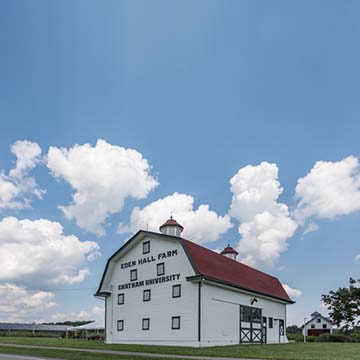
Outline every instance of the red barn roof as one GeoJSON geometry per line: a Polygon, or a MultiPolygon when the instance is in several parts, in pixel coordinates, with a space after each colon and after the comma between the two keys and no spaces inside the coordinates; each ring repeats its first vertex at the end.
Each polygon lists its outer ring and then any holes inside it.
{"type": "Polygon", "coordinates": [[[265,273],[212,251],[187,240],[182,241],[192,262],[198,274],[212,280],[243,289],[252,291],[288,302],[293,303],[286,292],[278,279],[265,273]]]}

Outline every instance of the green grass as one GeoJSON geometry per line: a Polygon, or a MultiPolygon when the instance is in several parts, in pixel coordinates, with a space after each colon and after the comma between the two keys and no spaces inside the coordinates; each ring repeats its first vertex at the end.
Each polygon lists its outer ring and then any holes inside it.
{"type": "Polygon", "coordinates": [[[154,355],[154,357],[144,357],[124,355],[98,354],[94,353],[95,354],[84,352],[79,351],[57,350],[42,349],[20,348],[16,348],[8,346],[0,346],[0,353],[37,356],[44,357],[61,359],[72,360],[136,360],[168,360],[163,358],[159,358],[154,355]]]}
{"type": "MultiPolygon", "coordinates": [[[[0,343],[65,347],[72,347],[82,349],[101,349],[123,351],[142,352],[164,354],[169,354],[170,359],[172,354],[181,355],[188,355],[216,357],[234,357],[241,358],[291,360],[358,360],[360,357],[360,343],[296,343],[276,345],[239,345],[220,347],[201,348],[158,346],[134,345],[107,345],[100,342],[67,339],[21,338],[5,337],[0,337],[0,343]]],[[[88,353],[84,359],[99,359],[98,355],[88,353]]],[[[68,355],[74,357],[63,357],[66,359],[81,359],[75,354],[68,355]]],[[[56,356],[61,357],[57,350],[50,350],[55,352],[56,356]]],[[[14,353],[20,350],[25,351],[25,349],[13,349],[14,353]]],[[[106,354],[104,358],[110,358],[110,355],[106,354]]]]}

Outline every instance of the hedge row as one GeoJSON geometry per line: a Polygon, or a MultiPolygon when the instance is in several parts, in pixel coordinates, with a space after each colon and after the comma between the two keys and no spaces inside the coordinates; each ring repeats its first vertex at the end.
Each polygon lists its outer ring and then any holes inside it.
{"type": "MultiPolygon", "coordinates": [[[[331,334],[327,333],[321,334],[322,335],[316,337],[314,336],[307,336],[306,341],[309,342],[360,342],[360,331],[354,331],[347,334],[339,333],[335,333],[331,334]]],[[[293,340],[297,342],[303,342],[303,335],[301,334],[288,334],[288,338],[289,340],[293,340]]]]}
{"type": "Polygon", "coordinates": [[[339,333],[331,334],[326,333],[322,334],[316,338],[316,342],[360,342],[360,331],[356,331],[348,334],[343,334],[339,333]]]}

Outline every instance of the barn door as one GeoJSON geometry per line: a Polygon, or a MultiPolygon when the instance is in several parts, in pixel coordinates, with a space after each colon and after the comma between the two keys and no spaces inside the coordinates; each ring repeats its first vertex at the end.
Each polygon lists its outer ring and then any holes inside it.
{"type": "Polygon", "coordinates": [[[255,308],[247,306],[240,305],[240,343],[262,343],[263,339],[262,334],[262,310],[258,308],[255,308]]]}
{"type": "Polygon", "coordinates": [[[263,317],[263,328],[262,337],[263,335],[262,339],[262,343],[266,344],[267,342],[267,317],[263,317]]]}
{"type": "Polygon", "coordinates": [[[285,333],[284,325],[284,321],[283,319],[279,319],[279,343],[283,342],[285,333]]]}

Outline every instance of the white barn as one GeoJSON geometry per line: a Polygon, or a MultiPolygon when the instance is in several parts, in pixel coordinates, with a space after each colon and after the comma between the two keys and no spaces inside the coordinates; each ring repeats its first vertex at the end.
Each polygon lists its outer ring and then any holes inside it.
{"type": "Polygon", "coordinates": [[[105,297],[105,343],[119,343],[190,346],[196,347],[248,343],[287,343],[286,330],[286,305],[293,303],[277,278],[264,273],[236,261],[236,251],[229,247],[219,254],[180,237],[183,227],[172,218],[160,227],[160,233],[140,230],[114,254],[109,258],[96,296],[105,297]]]}
{"type": "Polygon", "coordinates": [[[325,317],[320,313],[315,311],[311,314],[311,318],[304,324],[303,329],[303,335],[306,334],[306,336],[318,336],[322,334],[323,333],[333,333],[333,324],[331,320],[329,318],[325,317]]]}

